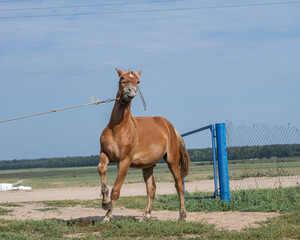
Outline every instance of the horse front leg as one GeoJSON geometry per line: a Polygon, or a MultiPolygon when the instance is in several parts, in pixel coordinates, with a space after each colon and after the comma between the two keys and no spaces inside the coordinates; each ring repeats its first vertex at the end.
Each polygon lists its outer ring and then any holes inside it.
{"type": "Polygon", "coordinates": [[[103,221],[108,221],[112,220],[113,216],[113,214],[112,214],[114,206],[120,195],[120,191],[123,183],[125,179],[129,167],[131,163],[131,159],[126,159],[124,160],[119,162],[118,167],[118,174],[115,182],[111,192],[111,207],[106,214],[106,215],[103,221]]]}
{"type": "Polygon", "coordinates": [[[104,210],[108,210],[111,209],[111,202],[109,198],[109,190],[106,184],[106,177],[107,169],[107,165],[109,162],[109,160],[107,156],[104,152],[101,152],[100,155],[100,161],[98,165],[98,171],[100,176],[101,182],[101,191],[103,198],[102,203],[102,207],[104,210]]]}
{"type": "Polygon", "coordinates": [[[149,167],[151,168],[142,169],[143,173],[143,177],[146,184],[147,196],[147,203],[145,211],[140,221],[147,221],[150,219],[151,215],[152,208],[153,202],[155,196],[156,186],[154,179],[153,172],[153,167],[149,167]]]}

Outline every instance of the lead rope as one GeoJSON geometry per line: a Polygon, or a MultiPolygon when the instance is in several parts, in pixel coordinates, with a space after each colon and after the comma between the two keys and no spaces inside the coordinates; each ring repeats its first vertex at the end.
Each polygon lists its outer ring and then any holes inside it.
{"type": "Polygon", "coordinates": [[[146,110],[146,106],[147,108],[146,103],[142,94],[141,91],[137,85],[137,87],[138,93],[141,100],[143,104],[144,108],[145,112],[146,110]]]}
{"type": "Polygon", "coordinates": [[[29,115],[24,116],[10,119],[6,120],[0,121],[0,123],[3,123],[12,121],[21,119],[26,118],[32,117],[45,114],[56,112],[65,110],[72,109],[76,108],[83,107],[91,105],[98,105],[102,103],[105,103],[115,101],[120,99],[118,98],[114,99],[109,99],[101,101],[100,101],[97,99],[91,99],[92,102],[87,104],[78,105],[64,108],[58,109],[54,109],[50,111],[43,112],[29,115]]]}

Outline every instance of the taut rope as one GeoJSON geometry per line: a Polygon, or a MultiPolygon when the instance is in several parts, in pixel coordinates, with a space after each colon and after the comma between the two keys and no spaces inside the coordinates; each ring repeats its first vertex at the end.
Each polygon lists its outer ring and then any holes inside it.
{"type": "Polygon", "coordinates": [[[3,123],[8,122],[25,118],[33,117],[36,116],[51,113],[61,111],[71,109],[82,107],[88,106],[91,105],[97,105],[103,103],[110,102],[118,100],[118,98],[114,99],[109,99],[100,101],[97,99],[91,99],[92,102],[90,103],[79,105],[69,107],[58,109],[54,109],[50,111],[43,112],[29,115],[24,116],[10,119],[6,120],[0,121],[0,123],[3,123]]]}
{"type": "Polygon", "coordinates": [[[146,103],[143,96],[139,87],[137,86],[138,93],[141,100],[143,104],[144,108],[145,112],[146,110],[146,106],[147,108],[146,103]]]}

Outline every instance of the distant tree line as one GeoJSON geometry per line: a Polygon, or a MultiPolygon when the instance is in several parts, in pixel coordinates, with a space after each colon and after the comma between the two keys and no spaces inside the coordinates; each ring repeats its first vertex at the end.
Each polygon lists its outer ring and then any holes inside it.
{"type": "Polygon", "coordinates": [[[75,157],[53,158],[44,158],[31,160],[31,159],[18,160],[4,161],[0,161],[0,170],[15,169],[19,169],[40,168],[55,168],[74,167],[93,166],[97,166],[99,162],[99,155],[93,155],[91,156],[79,157],[75,157]]]}
{"type": "MultiPolygon", "coordinates": [[[[282,157],[293,157],[300,156],[300,144],[287,144],[283,145],[273,145],[255,146],[227,147],[227,152],[228,160],[249,159],[261,158],[282,157]]],[[[211,148],[207,148],[203,149],[189,149],[188,151],[190,158],[192,162],[197,161],[212,161],[213,157],[213,153],[211,148]]]]}
{"type": "MultiPolygon", "coordinates": [[[[93,166],[97,166],[99,162],[99,155],[90,155],[92,156],[80,157],[49,158],[44,158],[32,160],[31,159],[3,161],[0,161],[0,170],[17,169],[42,168],[55,168],[74,167],[93,166]]],[[[290,144],[286,145],[276,145],[254,146],[232,147],[227,147],[228,160],[251,159],[256,159],[276,157],[295,157],[300,156],[300,144],[290,144]]],[[[189,149],[188,151],[191,161],[194,162],[212,161],[213,152],[211,148],[206,148],[202,149],[189,149]]]]}

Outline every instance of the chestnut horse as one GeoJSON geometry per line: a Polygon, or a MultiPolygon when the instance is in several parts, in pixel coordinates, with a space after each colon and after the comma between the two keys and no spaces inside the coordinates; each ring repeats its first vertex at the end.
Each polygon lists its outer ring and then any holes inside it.
{"type": "Polygon", "coordinates": [[[144,180],[146,184],[147,196],[147,203],[145,211],[140,221],[146,221],[150,218],[156,187],[153,174],[153,168],[163,157],[166,162],[175,180],[175,185],[179,196],[180,204],[179,220],[184,220],[186,217],[186,211],[184,205],[184,197],[183,178],[187,176],[189,169],[189,157],[182,138],[178,132],[169,121],[162,117],[132,117],[130,109],[132,100],[136,95],[141,72],[129,71],[123,71],[116,69],[119,76],[119,88],[117,94],[117,99],[114,106],[109,123],[103,131],[100,140],[101,147],[100,158],[100,162],[98,168],[101,180],[101,190],[103,197],[102,208],[108,211],[103,221],[108,221],[112,219],[113,208],[120,194],[120,190],[126,176],[129,167],[142,169],[144,180]],[[106,184],[107,164],[110,162],[117,163],[118,169],[117,177],[111,192],[109,200],[109,190],[106,184]]]}

